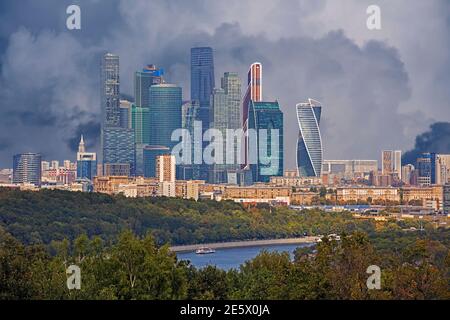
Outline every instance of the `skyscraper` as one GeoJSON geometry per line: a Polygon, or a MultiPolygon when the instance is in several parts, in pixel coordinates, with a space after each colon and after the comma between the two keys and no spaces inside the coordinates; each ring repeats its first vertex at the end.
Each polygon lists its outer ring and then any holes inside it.
{"type": "Polygon", "coordinates": [[[190,146],[186,145],[185,149],[189,154],[190,163],[183,163],[177,167],[177,178],[181,180],[195,180],[200,179],[200,170],[203,166],[200,164],[196,164],[193,162],[194,156],[194,150],[202,150],[202,141],[198,139],[195,142],[194,137],[194,127],[195,121],[199,121],[199,102],[195,100],[191,101],[184,102],[183,107],[182,118],[182,127],[188,131],[190,138],[190,146]]]}
{"type": "Polygon", "coordinates": [[[256,102],[251,100],[249,108],[248,125],[248,130],[255,131],[256,137],[250,135],[249,144],[249,162],[252,175],[253,182],[269,182],[271,176],[283,176],[284,151],[283,138],[283,115],[278,102],[256,102]],[[278,140],[272,140],[277,137],[278,133],[278,140]],[[255,161],[251,160],[253,156],[255,161]]]}
{"type": "Polygon", "coordinates": [[[120,94],[119,56],[108,53],[103,56],[101,69],[102,79],[102,92],[101,96],[103,120],[102,122],[101,143],[103,169],[110,175],[135,175],[135,139],[134,130],[125,127],[124,121],[121,121],[120,94]]]}
{"type": "Polygon", "coordinates": [[[320,125],[321,114],[322,108],[320,102],[316,101],[308,98],[308,102],[296,104],[299,133],[297,145],[297,161],[298,175],[301,177],[321,177],[322,164],[323,160],[323,152],[321,134],[319,125],[320,125]]]}
{"type": "Polygon", "coordinates": [[[389,175],[393,176],[394,181],[395,179],[399,181],[402,179],[402,173],[401,162],[402,154],[401,150],[383,150],[382,153],[382,175],[389,175]]]}
{"type": "MultiPolygon", "coordinates": [[[[154,85],[149,88],[149,104],[150,132],[149,145],[154,149],[169,148],[169,154],[177,142],[175,141],[171,141],[171,137],[174,130],[181,129],[182,125],[182,88],[175,85],[164,83],[165,84],[154,85]]],[[[146,157],[146,162],[152,162],[157,161],[146,157]]],[[[154,153],[149,153],[155,155],[154,153]]]]}
{"type": "Polygon", "coordinates": [[[124,128],[129,129],[131,126],[130,120],[131,118],[131,111],[132,103],[129,101],[125,100],[121,100],[120,103],[120,126],[124,128]]]}
{"type": "Polygon", "coordinates": [[[174,84],[161,84],[159,85],[155,85],[150,88],[150,94],[149,98],[150,104],[150,145],[156,145],[169,147],[171,149],[178,143],[170,140],[173,131],[181,128],[182,89],[174,84]]]}
{"type": "Polygon", "coordinates": [[[134,131],[135,135],[135,140],[136,144],[146,144],[150,143],[150,111],[148,107],[140,107],[132,103],[131,110],[131,127],[134,131]]]}
{"type": "Polygon", "coordinates": [[[102,144],[104,175],[121,175],[133,176],[135,173],[135,164],[136,160],[135,149],[135,135],[133,129],[127,129],[120,127],[105,127],[102,131],[102,136],[103,146],[102,144]],[[107,166],[109,170],[106,170],[107,166]]]}
{"type": "Polygon", "coordinates": [[[25,183],[32,184],[37,186],[41,186],[41,155],[36,153],[26,153],[14,155],[13,160],[13,183],[17,184],[21,184],[25,183]]]}
{"type": "Polygon", "coordinates": [[[119,61],[119,56],[109,53],[108,53],[103,56],[101,69],[102,81],[102,88],[101,97],[103,120],[103,126],[120,126],[120,88],[119,61]]]}
{"type": "Polygon", "coordinates": [[[191,100],[195,100],[199,101],[201,112],[200,117],[204,127],[208,129],[209,119],[210,97],[215,86],[214,65],[213,50],[209,47],[198,47],[191,49],[191,100]]]}
{"type": "Polygon", "coordinates": [[[237,149],[238,144],[236,140],[230,141],[227,140],[227,129],[237,130],[241,128],[240,119],[241,89],[241,82],[237,73],[226,72],[221,80],[222,88],[214,90],[211,99],[211,111],[210,118],[211,128],[219,129],[222,134],[224,144],[223,147],[223,164],[212,164],[210,174],[210,181],[214,183],[224,183],[228,182],[228,172],[239,170],[239,166],[240,150],[237,149]],[[233,163],[226,163],[226,155],[233,154],[234,158],[233,163]]]}
{"type": "Polygon", "coordinates": [[[417,180],[418,184],[422,186],[428,186],[435,183],[434,179],[436,170],[436,153],[422,153],[420,157],[416,160],[417,180]]]}
{"type": "Polygon", "coordinates": [[[140,71],[136,71],[134,79],[135,101],[135,105],[139,107],[149,107],[149,90],[152,85],[160,84],[164,82],[163,77],[164,73],[164,69],[157,69],[156,66],[151,64],[152,65],[148,65],[140,71]]]}
{"type": "Polygon", "coordinates": [[[81,137],[77,154],[77,179],[88,179],[92,181],[95,176],[96,176],[97,172],[97,160],[96,153],[86,152],[84,140],[82,135],[81,137]]]}
{"type": "MultiPolygon", "coordinates": [[[[211,95],[215,86],[214,61],[213,54],[213,49],[210,47],[198,47],[194,48],[191,48],[191,100],[198,101],[199,105],[197,112],[197,117],[196,121],[201,121],[202,125],[202,134],[209,129],[210,123],[210,101],[211,95]]],[[[199,178],[205,180],[208,178],[208,165],[203,164],[198,165],[199,173],[199,178]]],[[[205,141],[202,146],[202,150],[208,145],[205,141]]]]}
{"type": "MultiPolygon", "coordinates": [[[[258,102],[262,101],[262,64],[258,62],[254,62],[250,67],[247,78],[247,88],[243,100],[242,115],[243,117],[242,122],[242,126],[244,133],[246,133],[248,126],[249,107],[251,101],[258,102]]],[[[244,147],[244,167],[248,167],[248,160],[249,156],[247,152],[248,152],[248,140],[249,139],[245,138],[244,147]]]]}

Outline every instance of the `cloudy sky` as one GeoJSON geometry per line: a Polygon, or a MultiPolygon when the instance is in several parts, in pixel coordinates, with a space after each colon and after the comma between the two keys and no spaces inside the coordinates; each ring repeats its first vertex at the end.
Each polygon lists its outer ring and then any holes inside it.
{"type": "Polygon", "coordinates": [[[184,98],[189,99],[189,49],[194,46],[211,46],[215,49],[216,84],[224,71],[237,71],[244,80],[249,65],[255,61],[263,62],[264,100],[279,100],[285,115],[285,130],[286,166],[291,169],[295,163],[294,153],[298,130],[295,118],[295,105],[310,97],[323,102],[322,132],[326,159],[341,159],[350,158],[379,159],[381,149],[392,148],[408,150],[413,146],[416,135],[427,130],[429,125],[437,121],[450,121],[450,0],[413,1],[407,0],[182,0],[38,0],[1,0],[0,5],[0,167],[11,167],[13,153],[30,151],[41,152],[46,159],[74,159],[79,134],[84,132],[90,149],[98,148],[100,101],[99,67],[101,54],[107,51],[119,54],[121,59],[121,91],[125,94],[132,94],[133,72],[152,62],[166,70],[166,79],[183,87],[184,98]],[[71,3],[81,6],[82,30],[72,31],[66,29],[66,9],[71,3]],[[366,28],[367,6],[377,4],[381,8],[382,30],[371,31],[366,28]]]}

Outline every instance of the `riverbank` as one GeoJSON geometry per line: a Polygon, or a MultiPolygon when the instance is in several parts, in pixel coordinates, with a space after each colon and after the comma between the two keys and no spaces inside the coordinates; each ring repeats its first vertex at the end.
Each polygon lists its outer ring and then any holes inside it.
{"type": "Polygon", "coordinates": [[[296,238],[281,239],[261,240],[241,241],[231,242],[215,243],[192,245],[178,246],[174,246],[169,249],[175,253],[196,251],[198,249],[202,247],[208,247],[214,249],[244,248],[245,247],[271,246],[281,245],[300,244],[311,244],[316,243],[319,239],[319,237],[313,236],[306,237],[296,238]]]}

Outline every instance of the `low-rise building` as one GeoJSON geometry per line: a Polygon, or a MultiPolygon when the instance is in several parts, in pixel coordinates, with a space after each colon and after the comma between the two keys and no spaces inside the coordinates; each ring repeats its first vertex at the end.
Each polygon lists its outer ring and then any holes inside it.
{"type": "Polygon", "coordinates": [[[400,194],[399,189],[390,187],[342,187],[337,189],[337,201],[348,202],[359,202],[363,201],[366,202],[379,201],[400,202],[400,194]]]}
{"type": "Polygon", "coordinates": [[[419,202],[419,205],[426,207],[430,207],[436,210],[443,210],[443,201],[444,191],[443,186],[436,186],[410,187],[406,187],[402,189],[402,199],[403,203],[408,204],[415,202],[419,202]]]}

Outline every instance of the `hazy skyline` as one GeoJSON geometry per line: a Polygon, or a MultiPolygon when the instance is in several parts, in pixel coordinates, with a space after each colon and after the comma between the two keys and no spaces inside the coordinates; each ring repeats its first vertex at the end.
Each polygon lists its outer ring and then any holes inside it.
{"type": "Polygon", "coordinates": [[[285,115],[285,168],[294,168],[298,126],[295,119],[295,105],[312,97],[323,105],[321,126],[325,159],[342,159],[346,158],[379,159],[381,149],[400,149],[407,151],[413,147],[416,135],[426,131],[429,125],[437,121],[450,121],[450,1],[440,0],[413,3],[405,0],[385,1],[345,0],[288,1],[284,0],[244,1],[171,0],[149,1],[128,0],[42,1],[24,0],[20,1],[4,0],[0,4],[0,167],[11,167],[13,153],[40,151],[45,159],[74,159],[81,132],[85,135],[88,150],[98,150],[100,113],[100,55],[106,51],[118,54],[121,60],[121,92],[130,96],[133,92],[133,72],[151,63],[165,69],[167,81],[183,86],[184,99],[188,99],[190,90],[190,48],[196,46],[214,47],[216,84],[225,71],[238,72],[244,84],[249,65],[257,60],[263,64],[263,100],[278,100],[285,115]],[[366,9],[371,3],[381,6],[382,30],[370,32],[366,27],[366,9]],[[66,30],[66,9],[71,3],[81,6],[82,31],[66,30]]]}

